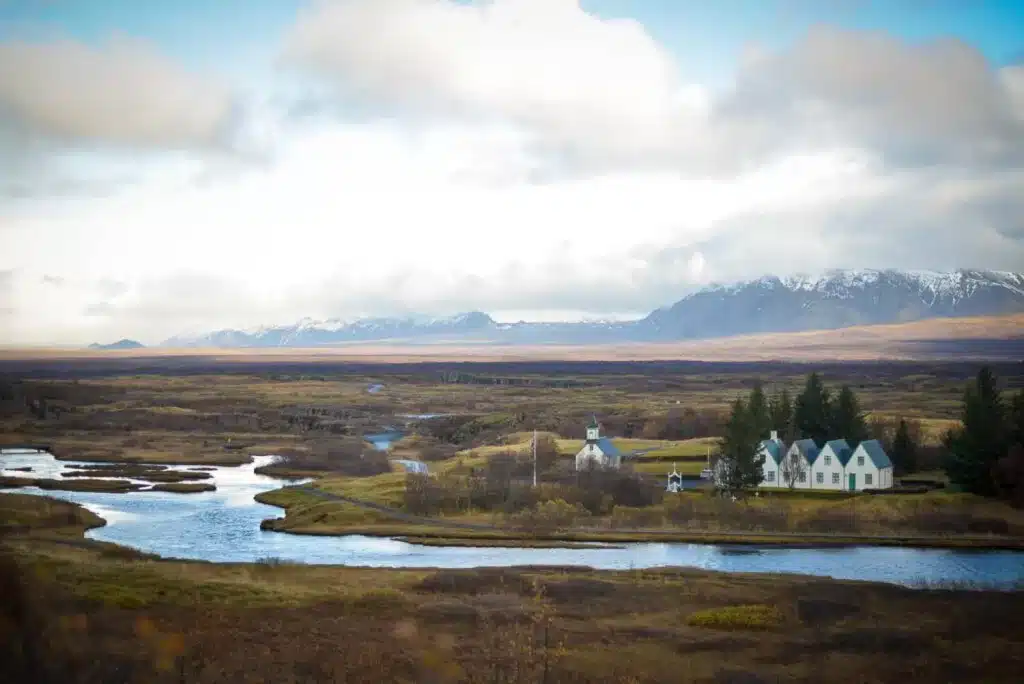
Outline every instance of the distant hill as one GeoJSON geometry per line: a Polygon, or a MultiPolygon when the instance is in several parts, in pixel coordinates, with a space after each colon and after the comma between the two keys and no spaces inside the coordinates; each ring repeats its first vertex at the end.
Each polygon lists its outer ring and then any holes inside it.
{"type": "Polygon", "coordinates": [[[102,344],[96,343],[90,344],[88,348],[94,350],[120,350],[139,349],[144,348],[144,345],[134,340],[128,339],[122,339],[118,341],[110,344],[102,344]]]}
{"type": "Polygon", "coordinates": [[[161,346],[238,348],[261,347],[316,347],[371,343],[406,344],[458,344],[463,343],[509,345],[565,344],[615,344],[633,342],[664,342],[757,334],[837,329],[854,326],[900,323],[939,318],[1002,315],[1024,313],[1024,274],[963,269],[948,273],[884,270],[832,270],[817,276],[767,277],[726,285],[711,285],[633,322],[537,323],[533,322],[497,323],[487,313],[471,312],[445,318],[413,317],[315,321],[307,318],[293,325],[260,328],[252,331],[223,330],[193,337],[174,337],[161,346]]]}

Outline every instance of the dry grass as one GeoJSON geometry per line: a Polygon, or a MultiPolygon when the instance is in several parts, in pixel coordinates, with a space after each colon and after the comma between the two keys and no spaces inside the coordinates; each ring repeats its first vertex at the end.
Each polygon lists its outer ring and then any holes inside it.
{"type": "Polygon", "coordinates": [[[618,683],[766,681],[826,682],[1015,682],[1024,666],[1024,595],[1020,592],[922,591],[798,576],[732,575],[685,569],[603,572],[564,568],[526,568],[420,571],[305,566],[267,559],[262,563],[225,565],[152,560],[110,545],[20,537],[0,546],[0,632],[0,680],[68,684],[166,682],[395,682],[618,683]]]}

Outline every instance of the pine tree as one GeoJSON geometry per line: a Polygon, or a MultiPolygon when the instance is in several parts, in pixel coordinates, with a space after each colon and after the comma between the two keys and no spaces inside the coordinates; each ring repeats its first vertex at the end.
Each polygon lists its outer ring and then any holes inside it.
{"type": "Polygon", "coordinates": [[[912,437],[906,420],[901,419],[898,426],[891,448],[891,455],[895,472],[899,474],[914,472],[917,466],[916,461],[916,454],[917,446],[912,437]]]}
{"type": "Polygon", "coordinates": [[[794,420],[796,431],[794,438],[813,438],[821,447],[829,438],[831,421],[830,416],[830,395],[817,373],[811,373],[808,377],[803,391],[797,396],[794,407],[794,420]]]}
{"type": "Polygon", "coordinates": [[[780,393],[773,396],[770,402],[769,411],[771,425],[771,429],[777,430],[782,441],[788,444],[793,438],[793,408],[789,393],[787,389],[783,388],[780,393]]]}
{"type": "Polygon", "coordinates": [[[759,485],[763,477],[762,469],[757,450],[759,442],[748,408],[742,398],[737,398],[733,405],[731,413],[725,427],[725,435],[721,441],[720,450],[718,485],[720,489],[733,494],[740,494],[759,485]]]}
{"type": "Polygon", "coordinates": [[[1016,445],[1024,446],[1024,387],[1013,398],[1010,406],[1009,433],[1009,439],[1011,446],[1016,445]]]}
{"type": "Polygon", "coordinates": [[[747,405],[748,416],[751,424],[751,428],[758,440],[767,439],[773,426],[771,418],[769,405],[761,383],[758,379],[755,383],[750,395],[747,405]]]}
{"type": "Polygon", "coordinates": [[[859,405],[859,401],[852,389],[847,385],[843,385],[839,393],[835,407],[830,416],[830,439],[845,439],[854,450],[863,441],[868,439],[869,433],[867,423],[859,405]]]}
{"type": "Polygon", "coordinates": [[[962,414],[962,426],[949,432],[946,439],[946,446],[949,452],[945,470],[951,482],[968,492],[986,496],[994,495],[993,466],[1007,454],[1008,442],[1006,411],[997,386],[997,380],[989,367],[983,367],[979,373],[975,382],[968,386],[964,394],[962,414]]]}

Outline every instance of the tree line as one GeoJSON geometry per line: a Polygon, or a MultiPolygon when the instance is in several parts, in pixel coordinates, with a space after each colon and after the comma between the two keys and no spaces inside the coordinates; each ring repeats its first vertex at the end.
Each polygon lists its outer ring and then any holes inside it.
{"type": "MultiPolygon", "coordinates": [[[[803,390],[793,398],[786,387],[769,397],[760,380],[756,380],[748,398],[738,397],[732,404],[720,446],[721,489],[738,493],[754,488],[762,481],[763,474],[758,449],[761,441],[767,439],[772,431],[776,431],[780,440],[787,445],[800,439],[812,439],[819,448],[832,439],[844,439],[852,449],[873,436],[872,432],[881,432],[882,424],[870,426],[856,394],[849,385],[842,385],[835,394],[815,371],[807,376],[803,390]]],[[[914,469],[918,441],[910,422],[900,419],[891,443],[886,445],[897,472],[908,472],[914,469]]]]}
{"type": "Polygon", "coordinates": [[[1024,507],[1024,387],[1007,400],[999,388],[997,378],[990,368],[984,367],[964,391],[960,426],[947,432],[942,440],[948,452],[945,469],[951,483],[964,491],[984,496],[1004,498],[1018,507],[1024,507]]]}

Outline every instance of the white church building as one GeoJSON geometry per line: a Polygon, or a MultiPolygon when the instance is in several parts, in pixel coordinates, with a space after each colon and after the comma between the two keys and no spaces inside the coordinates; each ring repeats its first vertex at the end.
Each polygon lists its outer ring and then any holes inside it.
{"type": "Polygon", "coordinates": [[[575,457],[575,467],[577,471],[587,470],[593,468],[603,468],[620,469],[622,461],[622,454],[609,438],[600,436],[600,425],[594,415],[591,422],[586,428],[586,439],[584,445],[575,457]]]}

